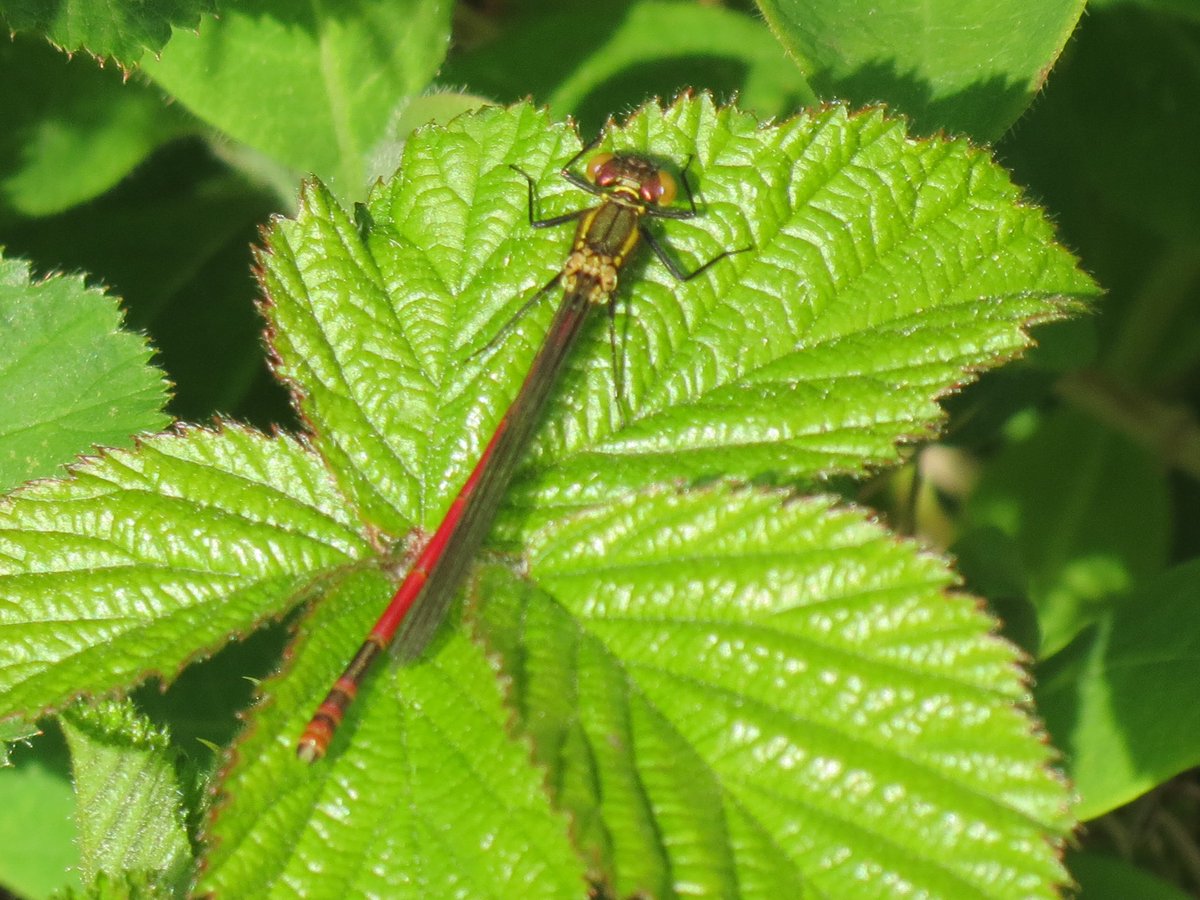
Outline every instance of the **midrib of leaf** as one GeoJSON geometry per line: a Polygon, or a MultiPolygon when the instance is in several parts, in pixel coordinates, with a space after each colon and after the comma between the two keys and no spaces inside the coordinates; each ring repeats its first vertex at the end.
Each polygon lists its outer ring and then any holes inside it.
{"type": "MultiPolygon", "coordinates": [[[[1000,712],[1023,693],[1015,682],[997,694],[996,679],[1011,671],[1010,649],[986,639],[967,599],[957,599],[934,619],[938,627],[927,635],[919,623],[938,609],[914,598],[939,596],[949,579],[926,559],[919,564],[925,576],[898,579],[880,567],[879,586],[864,562],[859,577],[846,586],[792,580],[794,591],[761,595],[789,614],[773,613],[718,587],[742,573],[757,572],[764,585],[778,583],[780,568],[789,565],[811,572],[838,571],[837,558],[855,553],[855,542],[870,538],[856,528],[834,539],[838,552],[762,554],[755,546],[777,540],[749,510],[760,508],[755,501],[742,516],[721,517],[723,542],[705,526],[694,534],[680,514],[646,518],[646,526],[666,536],[677,534],[700,554],[658,553],[640,530],[603,532],[604,518],[581,518],[557,534],[533,538],[532,577],[572,614],[579,632],[619,660],[629,694],[642,697],[676,731],[681,745],[699,749],[728,809],[733,805],[770,832],[780,817],[793,821],[801,809],[807,822],[780,847],[808,832],[819,847],[839,833],[846,847],[870,848],[868,854],[916,877],[924,870],[943,896],[968,896],[978,889],[978,872],[946,864],[937,853],[895,843],[893,836],[909,835],[907,823],[867,817],[862,803],[828,775],[806,786],[802,760],[825,757],[834,765],[862,770],[873,782],[894,783],[909,801],[922,797],[937,803],[953,802],[967,822],[977,817],[1012,835],[1036,835],[1046,824],[1047,806],[1030,806],[1029,771],[1014,770],[983,792],[979,772],[967,779],[955,760],[982,754],[1000,759],[1013,752],[1036,766],[1045,751],[1031,743],[1019,716],[1000,712]],[[890,692],[942,699],[939,705],[977,706],[975,736],[948,727],[940,755],[932,733],[922,737],[935,745],[914,756],[920,745],[895,742],[911,732],[870,739],[839,705],[837,684],[851,678],[865,681],[860,691],[884,697],[890,692]],[[774,753],[714,749],[712,729],[722,709],[748,723],[777,722],[772,741],[788,740],[774,753]],[[642,580],[642,571],[677,585],[694,584],[698,596],[711,586],[713,604],[728,615],[708,618],[691,614],[683,598],[651,604],[652,584],[642,580]],[[847,634],[844,648],[816,623],[841,621],[852,612],[855,620],[895,632],[896,641],[882,643],[877,635],[857,646],[847,634]],[[930,647],[960,645],[959,661],[930,659],[922,669],[899,665],[900,655],[928,641],[930,647]],[[706,648],[705,621],[724,643],[761,651],[743,663],[706,648]],[[804,660],[804,670],[794,672],[793,693],[770,687],[787,659],[804,660]],[[746,677],[768,665],[786,647],[787,653],[759,676],[762,683],[752,691],[746,677]],[[719,558],[722,552],[731,554],[727,566],[697,567],[695,559],[719,558]],[[822,695],[819,673],[844,673],[822,695]],[[962,669],[969,646],[980,654],[975,664],[962,669]],[[583,560],[600,563],[595,575],[587,579],[583,560]],[[755,537],[746,544],[732,539],[748,528],[755,537]],[[800,754],[794,770],[783,762],[789,751],[800,754]],[[876,610],[888,608],[891,623],[877,621],[876,610]],[[764,769],[776,771],[779,779],[763,782],[764,769]],[[622,605],[636,602],[629,615],[622,615],[622,605]],[[993,710],[984,720],[977,716],[987,706],[993,710]],[[739,613],[757,621],[737,623],[739,613]],[[825,714],[819,717],[803,714],[804,709],[825,714]],[[880,841],[896,849],[884,853],[880,841]],[[705,658],[711,665],[688,663],[705,658]]],[[[530,677],[537,679],[545,657],[580,660],[578,652],[548,649],[556,643],[537,628],[521,635],[518,655],[502,652],[508,674],[520,688],[516,701],[535,737],[548,726],[544,691],[565,680],[562,674],[541,673],[549,682],[540,689],[523,687],[530,677]]],[[[832,896],[853,896],[817,868],[807,873],[832,896]]],[[[567,714],[589,718],[586,691],[581,699],[564,699],[567,714]]],[[[586,726],[595,741],[608,742],[609,729],[598,724],[586,726]]],[[[576,765],[569,758],[556,760],[547,758],[553,772],[576,765]]],[[[576,663],[577,677],[592,677],[593,666],[576,663]]],[[[641,766],[649,765],[636,745],[628,749],[641,766]]],[[[695,500],[679,500],[679,508],[699,508],[695,500]]],[[[664,587],[658,593],[668,597],[677,593],[664,587]]],[[[895,562],[917,563],[897,554],[895,562]]],[[[539,748],[554,746],[537,737],[539,748]]],[[[1007,862],[1020,869],[1017,856],[1007,862]]]]}
{"type": "MultiPolygon", "coordinates": [[[[421,520],[432,528],[482,449],[507,406],[539,339],[536,335],[558,302],[558,291],[548,292],[514,327],[499,351],[519,342],[523,353],[488,351],[475,356],[492,334],[480,334],[481,326],[497,331],[509,320],[504,309],[481,321],[477,310],[501,303],[514,310],[530,300],[550,275],[527,276],[507,261],[533,240],[560,245],[538,261],[556,268],[569,239],[569,227],[552,234],[529,232],[524,191],[497,191],[497,186],[520,179],[501,160],[516,158],[536,173],[514,142],[546,131],[541,117],[522,110],[520,122],[485,143],[468,138],[441,154],[407,162],[394,183],[371,197],[370,208],[379,221],[394,222],[400,236],[384,235],[369,245],[387,261],[385,279],[397,293],[405,346],[413,349],[429,388],[427,402],[412,411],[428,424],[428,445],[419,474],[421,520]],[[388,249],[392,241],[404,241],[404,255],[396,261],[388,249]],[[426,209],[411,208],[413,190],[426,209]],[[485,406],[479,399],[484,391],[495,400],[485,406]],[[404,297],[404,283],[416,290],[411,298],[404,297]],[[413,254],[421,257],[419,264],[411,263],[413,254]]],[[[553,215],[555,199],[578,209],[582,192],[572,189],[553,191],[541,197],[540,215],[553,215]]],[[[567,129],[556,128],[550,133],[562,143],[567,129]]]]}
{"type": "Polygon", "coordinates": [[[222,433],[197,429],[143,440],[136,451],[114,451],[80,465],[70,480],[38,482],[7,497],[0,507],[0,584],[7,603],[0,606],[4,713],[46,711],[84,694],[99,694],[136,683],[154,672],[171,679],[186,662],[289,608],[332,571],[363,556],[366,545],[334,498],[321,464],[292,440],[272,440],[228,425],[222,433]]]}

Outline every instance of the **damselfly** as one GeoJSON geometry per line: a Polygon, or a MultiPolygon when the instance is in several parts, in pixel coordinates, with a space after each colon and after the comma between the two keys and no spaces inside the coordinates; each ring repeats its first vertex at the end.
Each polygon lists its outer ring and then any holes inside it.
{"type": "MultiPolygon", "coordinates": [[[[536,218],[537,194],[533,177],[513,166],[527,181],[529,225],[538,229],[579,221],[572,249],[563,268],[522,307],[520,314],[559,283],[563,289],[562,299],[545,338],[519,390],[476,465],[437,528],[420,553],[362,646],[318,707],[298,743],[297,755],[307,763],[323,756],[371,665],[392,643],[402,625],[397,652],[404,660],[418,657],[440,625],[490,527],[513,472],[540,419],[550,393],[592,308],[606,305],[612,336],[613,304],[619,274],[642,238],[677,280],[688,281],[731,254],[746,250],[725,251],[692,272],[684,272],[663,248],[644,218],[690,219],[698,214],[684,166],[680,176],[688,201],[688,209],[670,208],[678,190],[674,177],[645,156],[627,153],[598,153],[587,162],[586,178],[573,171],[576,164],[598,141],[584,148],[564,166],[560,174],[575,186],[603,198],[599,205],[540,220],[536,218]]],[[[615,373],[616,343],[612,342],[615,373]]]]}

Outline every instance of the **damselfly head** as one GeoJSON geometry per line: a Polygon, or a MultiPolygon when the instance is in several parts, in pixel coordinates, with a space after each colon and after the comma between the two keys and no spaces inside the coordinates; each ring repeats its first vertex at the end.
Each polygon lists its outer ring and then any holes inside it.
{"type": "Polygon", "coordinates": [[[585,168],[588,179],[598,187],[607,188],[634,195],[644,203],[660,206],[669,205],[676,197],[677,188],[675,179],[666,171],[644,157],[633,154],[600,153],[592,157],[585,168]]]}

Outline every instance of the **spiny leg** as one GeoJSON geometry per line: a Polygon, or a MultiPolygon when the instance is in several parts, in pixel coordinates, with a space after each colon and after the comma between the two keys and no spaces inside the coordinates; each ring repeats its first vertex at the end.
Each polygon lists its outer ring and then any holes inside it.
{"type": "Polygon", "coordinates": [[[528,220],[531,227],[538,228],[544,228],[558,226],[575,220],[591,210],[589,208],[580,209],[564,214],[544,219],[535,219],[535,208],[539,203],[535,181],[529,174],[514,164],[508,166],[526,179],[528,192],[528,220]]]}
{"type": "Polygon", "coordinates": [[[642,236],[655,254],[677,281],[687,282],[698,276],[724,258],[754,249],[754,244],[734,250],[725,250],[696,269],[690,272],[685,272],[679,265],[665,250],[656,236],[646,227],[639,225],[642,236]]]}
{"type": "Polygon", "coordinates": [[[604,190],[571,170],[577,162],[601,143],[605,135],[603,130],[566,163],[560,171],[560,175],[575,186],[594,195],[601,196],[605,194],[604,190]]]}

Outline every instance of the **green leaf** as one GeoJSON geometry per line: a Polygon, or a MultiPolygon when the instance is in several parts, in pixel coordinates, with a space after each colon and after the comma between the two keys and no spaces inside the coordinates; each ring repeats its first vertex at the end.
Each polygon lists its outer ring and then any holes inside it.
{"type": "MultiPolygon", "coordinates": [[[[1025,167],[1034,171],[1057,206],[1087,229],[1114,226],[1107,218],[1096,220],[1097,209],[1111,206],[1125,219],[1174,242],[1194,242],[1200,233],[1200,211],[1191,200],[1200,193],[1200,178],[1188,149],[1200,142],[1200,123],[1178,111],[1193,108],[1200,96],[1200,69],[1195,58],[1200,35],[1195,3],[1173,11],[1166,5],[1122,2],[1103,8],[1091,3],[1064,65],[1029,120],[1030,133],[1021,135],[1026,147],[1014,147],[1025,167]]],[[[1097,258],[1097,265],[1111,266],[1113,262],[1097,258]]]]}
{"type": "Polygon", "coordinates": [[[916,896],[1049,897],[1062,872],[1046,834],[1062,837],[1069,827],[1064,786],[1048,769],[1049,750],[1033,737],[1031,719],[1013,704],[1025,697],[1013,647],[989,634],[992,624],[970,597],[946,594],[954,579],[941,562],[894,540],[858,513],[835,510],[830,499],[788,500],[787,495],[723,489],[685,493],[663,490],[633,495],[529,535],[526,579],[499,565],[484,571],[476,590],[482,636],[499,654],[515,705],[560,801],[573,813],[577,840],[600,871],[614,872],[615,895],[671,896],[685,885],[701,896],[795,896],[803,885],[816,897],[879,897],[882,885],[903,885],[916,896]]]}
{"type": "Polygon", "coordinates": [[[936,0],[922,3],[891,4],[883,8],[875,4],[840,0],[757,0],[765,18],[820,95],[862,103],[883,101],[915,119],[922,131],[944,129],[986,139],[998,138],[1030,104],[1071,34],[1085,6],[1084,0],[936,0]]]}
{"type": "Polygon", "coordinates": [[[1200,317],[1194,300],[1200,265],[1196,247],[1200,232],[1200,173],[1189,150],[1200,142],[1200,120],[1177,111],[1200,108],[1200,5],[1181,19],[1179,4],[1092,4],[1059,70],[1001,154],[1054,212],[1064,234],[1108,290],[1099,324],[1103,341],[1099,363],[1118,395],[1107,418],[1119,422],[1122,415],[1150,414],[1149,425],[1137,430],[1155,432],[1158,404],[1182,400],[1178,412],[1168,405],[1171,437],[1160,453],[1169,466],[1189,442],[1179,434],[1178,416],[1191,414],[1187,399],[1177,398],[1176,384],[1187,383],[1200,361],[1200,317]]]}
{"type": "Polygon", "coordinates": [[[450,57],[440,79],[445,84],[470,84],[475,91],[512,102],[531,95],[548,106],[556,116],[574,116],[589,131],[600,126],[613,109],[626,108],[653,96],[671,97],[695,83],[714,93],[739,96],[739,105],[765,119],[787,115],[817,98],[764,24],[748,14],[719,5],[638,0],[624,4],[609,2],[602,31],[597,29],[596,7],[592,4],[557,5],[549,15],[528,15],[508,22],[508,30],[477,50],[467,49],[450,57]]]}
{"type": "Polygon", "coordinates": [[[251,732],[235,748],[234,763],[222,785],[227,804],[209,828],[210,851],[199,891],[253,896],[301,883],[312,896],[580,896],[584,889],[581,867],[566,838],[566,821],[550,808],[537,770],[529,765],[529,747],[506,737],[508,715],[492,669],[464,636],[455,635],[430,662],[413,668],[390,667],[368,683],[348,725],[363,741],[334,751],[337,764],[308,767],[296,758],[294,740],[376,615],[390,584],[379,572],[356,573],[327,593],[303,627],[292,672],[263,686],[271,701],[260,707],[251,732]]]}
{"type": "Polygon", "coordinates": [[[384,135],[394,109],[402,108],[425,88],[441,63],[448,44],[451,3],[419,0],[352,0],[327,6],[297,5],[286,0],[256,0],[223,9],[221,19],[206,21],[197,34],[177,32],[159,60],[146,59],[141,67],[196,115],[232,137],[301,172],[315,172],[335,185],[341,196],[359,197],[366,183],[371,151],[384,135]]]}
{"type": "Polygon", "coordinates": [[[40,735],[41,731],[35,724],[19,720],[8,720],[0,723],[0,769],[8,768],[13,765],[11,758],[12,744],[25,744],[32,738],[40,735]]]}
{"type": "Polygon", "coordinates": [[[1072,872],[1079,886],[1078,896],[1090,900],[1124,900],[1135,897],[1139,900],[1187,900],[1188,895],[1177,887],[1151,875],[1145,870],[1124,859],[1096,854],[1074,853],[1069,858],[1072,872]]]}
{"type": "Polygon", "coordinates": [[[113,186],[158,146],[195,126],[175,108],[166,106],[159,92],[135,80],[123,80],[120,71],[101,69],[85,57],[69,60],[45,45],[26,40],[0,42],[0,119],[6,126],[0,133],[0,170],[5,174],[0,186],[0,207],[26,216],[41,216],[64,210],[96,196],[113,186]]]}
{"type": "Polygon", "coordinates": [[[17,749],[15,767],[0,769],[0,844],[6,849],[0,856],[0,885],[21,897],[47,897],[60,888],[79,886],[78,867],[80,854],[74,843],[73,817],[75,802],[69,778],[65,747],[56,755],[55,733],[39,741],[36,756],[29,747],[17,749]]]}
{"type": "MultiPolygon", "coordinates": [[[[293,751],[305,722],[380,610],[413,543],[442,516],[518,387],[555,301],[546,297],[491,345],[504,323],[559,271],[570,244],[569,229],[532,231],[519,165],[539,180],[541,215],[561,214],[596,201],[556,176],[580,146],[575,134],[529,106],[486,110],[410,137],[399,173],[352,219],[318,183],[307,186],[297,218],[274,225],[260,260],[275,363],[312,430],[303,444],[230,429],[155,439],[80,467],[72,480],[25,489],[1,509],[0,595],[15,601],[0,608],[0,694],[15,712],[48,708],[164,673],[308,597],[323,594],[230,760],[200,890],[263,893],[312,886],[313,893],[573,895],[592,882],[688,892],[693,882],[744,890],[811,882],[876,897],[893,876],[954,896],[977,881],[995,896],[1049,896],[1064,877],[1053,849],[1069,824],[1065,796],[1027,714],[1014,649],[992,637],[972,601],[946,598],[947,569],[825,501],[781,503],[781,495],[710,490],[677,497],[647,484],[712,479],[808,482],[897,462],[902,442],[935,433],[939,397],[1029,345],[1029,325],[1060,316],[1095,289],[988,155],[960,141],[914,141],[877,109],[853,115],[835,106],[770,127],[703,97],[641,110],[610,142],[686,168],[700,212],[694,220],[649,222],[684,270],[753,245],[680,285],[648,254],[624,271],[616,326],[626,374],[616,398],[605,316],[595,315],[563,377],[494,534],[494,548],[517,550],[645,505],[654,558],[707,534],[728,541],[730,592],[713,578],[704,601],[725,611],[713,638],[727,656],[710,663],[688,622],[697,601],[675,588],[680,612],[649,624],[642,642],[614,650],[585,598],[618,595],[633,604],[671,604],[673,592],[631,595],[577,538],[579,587],[561,589],[530,569],[530,583],[496,590],[477,625],[515,678],[511,621],[533,603],[559,602],[547,621],[564,644],[532,647],[567,670],[575,646],[599,659],[596,703],[580,703],[581,722],[628,707],[644,757],[623,758],[617,732],[592,732],[596,773],[618,782],[592,802],[577,769],[530,767],[531,746],[505,734],[511,716],[491,666],[454,620],[419,664],[375,672],[323,763],[305,768],[293,751]],[[774,671],[773,692],[797,697],[769,722],[794,745],[725,744],[750,788],[736,788],[710,737],[694,732],[650,676],[626,668],[667,637],[679,641],[677,680],[703,684],[719,661],[725,687],[752,697],[758,671],[774,671]],[[759,551],[776,522],[800,556],[777,579],[759,551]],[[823,618],[823,607],[854,585],[864,590],[840,617],[823,618]],[[926,845],[916,853],[895,834],[915,822],[926,845]],[[855,740],[844,745],[833,726],[836,701],[855,740]],[[582,865],[567,843],[567,819],[552,803],[571,811],[582,865]],[[796,775],[800,766],[833,792],[824,797],[796,775]],[[819,715],[823,698],[830,713],[812,733],[796,723],[819,715]],[[679,806],[680,791],[696,787],[697,812],[679,806]],[[762,608],[781,610],[767,628],[754,618],[762,608]],[[810,643],[822,667],[800,665],[810,643]],[[640,766],[672,757],[680,770],[640,766]]],[[[538,755],[548,752],[522,683],[511,693],[538,755]]],[[[659,584],[691,583],[692,560],[668,560],[659,584]]],[[[702,691],[715,704],[706,721],[729,715],[729,696],[702,691]]]]}
{"type": "Polygon", "coordinates": [[[1145,450],[1078,413],[1063,411],[1046,418],[1029,437],[1011,442],[989,465],[968,504],[969,522],[997,528],[1019,544],[1030,596],[1037,607],[1041,636],[1040,655],[1048,656],[1061,649],[1119,593],[1161,569],[1167,559],[1169,504],[1161,466],[1145,450]]]}
{"type": "Polygon", "coordinates": [[[366,173],[370,182],[391,177],[400,164],[404,145],[410,133],[419,127],[432,123],[445,124],[460,114],[474,110],[488,104],[488,100],[482,96],[447,90],[435,90],[429,93],[409,98],[407,102],[399,104],[393,109],[386,131],[370,151],[366,173]]]}
{"type": "Polygon", "coordinates": [[[166,386],[160,373],[148,364],[150,351],[142,337],[120,331],[121,314],[114,299],[84,286],[82,278],[61,276],[31,283],[26,263],[0,258],[0,334],[4,335],[0,355],[5,362],[0,371],[0,488],[9,488],[29,479],[50,474],[61,465],[98,444],[123,446],[136,432],[158,430],[169,422],[161,411],[166,399],[166,386]]]}
{"type": "MultiPolygon", "coordinates": [[[[810,478],[896,460],[898,440],[931,428],[939,415],[933,397],[967,378],[967,372],[1025,346],[1024,323],[1060,313],[1052,292],[1087,293],[1093,289],[998,170],[965,144],[908,141],[898,127],[875,113],[852,118],[838,108],[770,129],[701,99],[643,112],[615,141],[618,146],[649,147],[669,160],[696,154],[690,170],[705,204],[702,218],[662,229],[686,267],[753,240],[756,249],[719,265],[704,279],[677,286],[652,263],[636,270],[630,301],[639,317],[619,326],[628,352],[627,417],[622,419],[614,401],[603,322],[586,337],[533,450],[508,530],[556,521],[585,503],[660,478],[717,474],[810,478]]],[[[500,351],[482,359],[474,354],[560,263],[568,235],[529,233],[522,184],[508,162],[542,176],[542,216],[579,208],[580,196],[547,176],[579,147],[571,134],[530,109],[486,111],[410,139],[400,174],[370,199],[363,230],[317,186],[309,186],[297,221],[279,223],[262,262],[279,371],[294,388],[318,447],[366,520],[395,534],[435,524],[482,447],[525,368],[551,302],[519,321],[500,351]]],[[[289,748],[374,614],[377,606],[312,630],[293,658],[292,680],[309,686],[301,702],[279,695],[280,712],[261,719],[226,788],[235,803],[213,826],[218,854],[213,886],[238,884],[255,863],[220,850],[247,846],[247,822],[297,779],[289,748]]],[[[424,665],[380,675],[354,710],[321,780],[352,779],[341,791],[364,797],[363,772],[392,771],[396,729],[407,734],[403,710],[444,703],[445,679],[425,682],[461,645],[455,635],[424,665]]],[[[260,827],[273,852],[262,879],[312,869],[311,850],[292,852],[300,825],[338,802],[301,780],[295,798],[260,827]]],[[[1047,759],[1026,721],[1011,711],[1030,778],[1044,783],[1045,818],[1012,826],[1028,835],[1062,827],[1063,791],[1042,769],[1047,759]]],[[[1000,891],[1049,890],[1058,870],[1040,838],[1012,855],[1031,862],[1000,891]]],[[[383,807],[413,811],[399,833],[422,827],[419,788],[379,786],[383,807]]],[[[378,856],[374,828],[321,830],[349,855],[378,856]]],[[[770,884],[792,883],[807,857],[782,851],[772,861],[770,884]]],[[[611,858],[602,854],[587,861],[604,878],[611,858]]],[[[1016,682],[1009,680],[999,705],[1017,702],[1016,682]]],[[[1012,650],[1002,649],[1003,670],[1011,680],[1012,650]]],[[[977,640],[988,626],[977,618],[970,630],[977,640]]],[[[704,774],[693,750],[690,772],[704,774]]]]}
{"type": "Polygon", "coordinates": [[[60,717],[71,752],[78,805],[76,815],[81,853],[81,874],[85,881],[94,881],[102,872],[114,877],[124,872],[154,872],[162,895],[177,894],[186,886],[192,863],[190,847],[184,825],[183,796],[176,779],[168,736],[139,716],[129,702],[106,702],[92,708],[75,707],[60,717]]]}
{"type": "Polygon", "coordinates": [[[319,588],[319,576],[362,555],[366,545],[319,462],[295,442],[227,426],[217,433],[197,429],[143,440],[135,451],[114,451],[74,468],[68,480],[38,482],[3,499],[0,509],[0,716],[60,709],[77,696],[106,693],[156,673],[170,679],[187,661],[221,646],[231,634],[243,633],[319,588]]]}
{"type": "Polygon", "coordinates": [[[128,3],[99,0],[0,0],[0,15],[12,30],[41,33],[56,45],[69,52],[82,49],[100,58],[113,57],[126,66],[136,62],[146,49],[156,53],[168,42],[172,28],[195,28],[202,14],[215,11],[215,0],[157,0],[153,3],[128,3]]]}
{"type": "Polygon", "coordinates": [[[261,319],[252,307],[257,290],[246,274],[252,260],[249,244],[257,237],[263,221],[280,210],[280,200],[215,162],[210,148],[191,141],[154,156],[115,191],[58,216],[0,226],[0,241],[7,241],[13,253],[38,261],[39,269],[81,270],[119,291],[127,307],[130,325],[154,334],[158,364],[170,374],[175,392],[169,408],[181,417],[207,421],[216,411],[235,412],[265,424],[285,419],[286,411],[266,413],[246,403],[248,398],[270,398],[278,411],[287,408],[283,392],[272,382],[262,360],[261,319]]]}
{"type": "MultiPolygon", "coordinates": [[[[1063,314],[1061,295],[1090,295],[1095,289],[999,169],[965,142],[911,142],[899,124],[874,111],[852,116],[836,107],[771,128],[703,98],[678,102],[663,114],[649,107],[613,140],[621,147],[649,147],[667,159],[687,160],[705,204],[703,216],[660,228],[684,267],[691,269],[726,249],[755,246],[684,285],[650,261],[634,271],[635,284],[619,305],[631,313],[617,325],[626,361],[624,418],[615,397],[605,330],[600,320],[584,336],[515,494],[521,506],[557,507],[587,503],[656,481],[704,477],[812,479],[839,473],[859,474],[898,461],[897,442],[930,435],[941,414],[935,400],[981,368],[1030,344],[1024,325],[1063,314]]],[[[474,355],[560,265],[571,237],[563,230],[529,231],[518,163],[542,180],[542,215],[559,214],[588,202],[553,173],[578,149],[577,139],[539,113],[522,108],[460,119],[449,136],[414,136],[400,173],[367,204],[374,226],[365,236],[319,187],[307,190],[299,217],[274,231],[263,264],[281,376],[299,386],[302,408],[343,487],[370,521],[395,534],[437,521],[495,427],[546,326],[553,303],[547,301],[513,327],[504,355],[474,355]]]]}
{"type": "Polygon", "coordinates": [[[1200,751],[1194,738],[1200,730],[1200,719],[1195,702],[1195,686],[1200,680],[1200,630],[1197,626],[1196,587],[1200,563],[1194,560],[1141,583],[1105,616],[1039,670],[1037,697],[1051,733],[1065,753],[1070,775],[1080,795],[1080,817],[1087,821],[1128,802],[1181,771],[1200,764],[1200,751]]]}
{"type": "Polygon", "coordinates": [[[989,609],[1001,623],[1003,635],[1032,657],[1036,655],[1041,639],[1036,608],[1029,598],[1028,579],[1019,545],[1016,541],[998,528],[988,526],[966,530],[950,548],[959,574],[969,591],[988,599],[989,609]]]}

